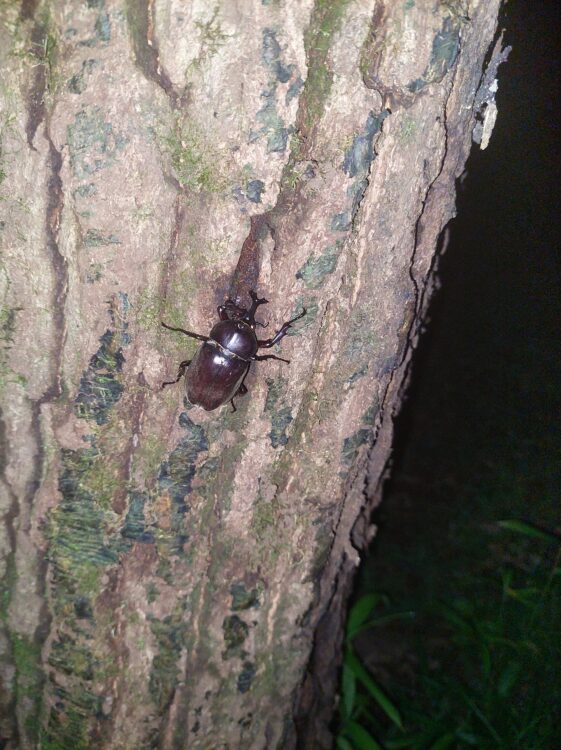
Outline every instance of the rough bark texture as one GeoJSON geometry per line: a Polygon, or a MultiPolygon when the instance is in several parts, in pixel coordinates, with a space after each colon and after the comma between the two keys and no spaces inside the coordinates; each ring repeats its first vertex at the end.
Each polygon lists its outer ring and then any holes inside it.
{"type": "Polygon", "coordinates": [[[2,575],[0,744],[7,748],[248,748],[327,747],[337,667],[337,640],[353,568],[373,531],[368,522],[390,454],[392,418],[429,295],[438,238],[454,211],[455,181],[464,168],[480,104],[494,105],[492,79],[476,99],[486,54],[495,31],[499,0],[286,0],[191,2],[176,0],[27,0],[0,4],[0,155],[2,382],[2,575]],[[227,293],[244,302],[252,285],[272,302],[263,314],[272,331],[306,305],[308,313],[281,346],[291,365],[267,361],[253,367],[237,411],[204,412],[183,402],[181,387],[158,390],[197,343],[160,329],[160,320],[207,334],[227,293]]]}

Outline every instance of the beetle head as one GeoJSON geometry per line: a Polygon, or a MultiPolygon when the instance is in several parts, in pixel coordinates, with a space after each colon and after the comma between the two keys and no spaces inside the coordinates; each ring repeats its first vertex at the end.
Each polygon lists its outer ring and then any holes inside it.
{"type": "Polygon", "coordinates": [[[226,300],[224,304],[219,306],[218,310],[221,320],[237,320],[242,319],[247,312],[246,308],[241,307],[231,300],[226,300]]]}
{"type": "Polygon", "coordinates": [[[240,320],[247,324],[254,329],[256,325],[264,325],[255,320],[255,314],[259,306],[263,304],[267,304],[268,300],[264,298],[258,298],[255,292],[251,289],[250,294],[252,301],[250,309],[241,307],[231,300],[227,300],[224,304],[219,307],[219,312],[222,319],[235,320],[240,320]]]}

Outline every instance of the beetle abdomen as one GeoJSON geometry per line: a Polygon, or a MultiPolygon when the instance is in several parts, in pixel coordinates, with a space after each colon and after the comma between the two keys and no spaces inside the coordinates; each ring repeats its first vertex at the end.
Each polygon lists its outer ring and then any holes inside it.
{"type": "Polygon", "coordinates": [[[211,342],[206,342],[200,348],[191,363],[186,374],[186,391],[188,400],[193,404],[198,405],[208,411],[214,410],[232,399],[236,394],[243,379],[249,368],[249,363],[236,358],[220,349],[211,342]]]}

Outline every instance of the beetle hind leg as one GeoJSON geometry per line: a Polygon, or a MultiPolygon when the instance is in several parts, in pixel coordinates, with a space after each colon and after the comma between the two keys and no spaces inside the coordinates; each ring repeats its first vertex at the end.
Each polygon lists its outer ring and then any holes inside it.
{"type": "Polygon", "coordinates": [[[286,363],[290,363],[290,360],[285,359],[277,356],[275,355],[255,355],[253,358],[254,361],[262,361],[270,359],[273,359],[285,362],[286,363]]]}
{"type": "Polygon", "coordinates": [[[243,381],[239,388],[235,395],[234,395],[230,401],[230,402],[232,406],[232,413],[236,412],[238,410],[237,409],[234,402],[234,398],[238,396],[242,396],[247,394],[248,390],[243,381]]]}
{"type": "Polygon", "coordinates": [[[191,360],[185,360],[180,363],[179,367],[178,374],[175,380],[171,381],[166,381],[162,383],[160,390],[161,390],[168,385],[174,384],[178,382],[184,374],[187,367],[191,364],[191,360]]]}

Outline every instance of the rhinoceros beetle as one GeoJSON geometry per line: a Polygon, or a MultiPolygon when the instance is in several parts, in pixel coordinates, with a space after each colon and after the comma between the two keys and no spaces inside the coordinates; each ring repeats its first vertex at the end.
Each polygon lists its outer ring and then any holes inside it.
{"type": "Polygon", "coordinates": [[[220,321],[213,326],[208,337],[180,328],[170,326],[163,322],[162,326],[169,330],[180,332],[203,343],[192,360],[186,360],[180,363],[177,379],[163,383],[161,387],[177,383],[187,370],[186,378],[186,391],[188,400],[193,404],[198,405],[208,411],[214,410],[229,401],[236,412],[234,397],[246,394],[247,390],[244,381],[252,362],[273,359],[289,363],[289,361],[271,354],[263,355],[257,354],[258,349],[272,347],[282,339],[294,323],[306,314],[305,308],[298,316],[284,323],[273,337],[263,340],[257,338],[255,331],[256,325],[265,326],[254,319],[258,306],[269,302],[265,299],[259,299],[254,291],[250,291],[253,305],[248,309],[240,307],[230,300],[217,308],[220,321]]]}

